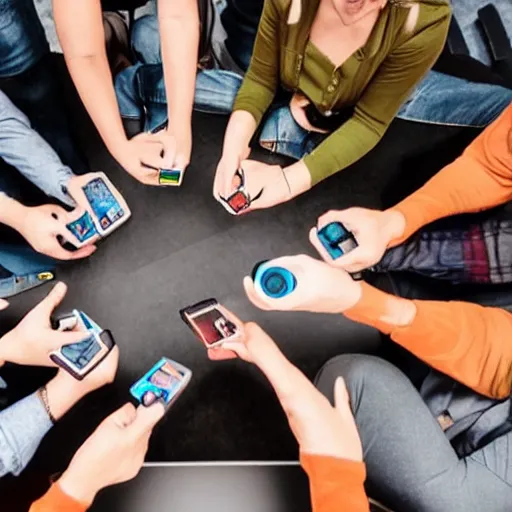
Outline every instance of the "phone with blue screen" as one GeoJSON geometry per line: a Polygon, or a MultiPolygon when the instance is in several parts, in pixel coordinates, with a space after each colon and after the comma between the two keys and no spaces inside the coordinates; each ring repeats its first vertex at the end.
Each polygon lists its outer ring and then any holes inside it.
{"type": "Polygon", "coordinates": [[[83,312],[75,309],[72,313],[62,315],[52,321],[52,328],[63,331],[77,331],[84,332],[84,339],[76,343],[65,345],[50,354],[50,358],[53,362],[67,371],[78,380],[82,380],[102,362],[108,355],[115,345],[114,339],[110,331],[103,329],[83,312]]]}
{"type": "Polygon", "coordinates": [[[157,402],[161,402],[164,406],[166,410],[176,401],[191,380],[192,373],[189,369],[173,360],[163,357],[140,379],[130,388],[131,395],[141,404],[148,407],[157,402]]]}

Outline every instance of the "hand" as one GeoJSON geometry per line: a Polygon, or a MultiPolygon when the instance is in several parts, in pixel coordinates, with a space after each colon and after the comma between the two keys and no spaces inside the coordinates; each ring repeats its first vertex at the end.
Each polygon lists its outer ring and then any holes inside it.
{"type": "Polygon", "coordinates": [[[0,311],[5,309],[9,306],[9,302],[3,299],[0,299],[0,311]]]}
{"type": "Polygon", "coordinates": [[[242,161],[249,156],[250,148],[246,147],[241,153],[233,152],[224,153],[217,167],[214,180],[213,193],[215,199],[219,201],[221,197],[226,198],[233,193],[236,188],[240,185],[239,180],[235,175],[240,168],[242,161]]]}
{"type": "Polygon", "coordinates": [[[105,359],[81,381],[74,378],[65,370],[61,368],[56,375],[46,386],[49,407],[55,419],[58,420],[79,401],[88,394],[104,386],[113,382],[117,371],[119,358],[119,350],[116,345],[105,359]]]}
{"type": "Polygon", "coordinates": [[[333,408],[326,397],[320,393],[304,375],[304,379],[296,383],[296,392],[287,399],[282,404],[289,421],[290,427],[298,442],[302,452],[317,455],[335,457],[359,462],[363,460],[363,452],[360,438],[350,405],[348,393],[344,382],[341,377],[336,380],[334,392],[335,404],[333,408]]]}
{"type": "Polygon", "coordinates": [[[50,318],[54,310],[62,301],[68,289],[64,283],[57,283],[47,296],[25,316],[17,326],[0,339],[0,361],[6,361],[21,365],[46,366],[56,366],[49,358],[50,352],[58,349],[64,345],[79,342],[85,338],[84,332],[60,332],[52,329],[50,318]]]}
{"type": "Polygon", "coordinates": [[[325,261],[331,265],[342,268],[351,273],[357,272],[377,264],[381,259],[392,240],[402,236],[405,229],[405,219],[400,212],[392,210],[382,211],[360,208],[352,208],[342,211],[329,211],[318,219],[318,228],[313,228],[310,232],[310,241],[325,261]],[[358,247],[346,254],[335,260],[330,257],[317,238],[317,231],[331,222],[340,222],[353,233],[358,243],[358,247]]]}
{"type": "Polygon", "coordinates": [[[155,136],[161,143],[164,149],[164,154],[163,156],[164,164],[163,168],[170,169],[175,169],[186,170],[190,162],[192,147],[192,136],[191,129],[181,131],[177,134],[168,128],[158,133],[155,136]]]}
{"type": "Polygon", "coordinates": [[[158,135],[159,134],[141,133],[131,139],[126,141],[114,149],[113,155],[122,167],[137,180],[143,184],[159,186],[159,170],[165,167],[165,162],[163,157],[164,147],[158,135]]]}
{"type": "Polygon", "coordinates": [[[73,234],[66,228],[67,224],[76,218],[61,207],[54,205],[45,205],[34,207],[23,207],[23,213],[14,226],[33,248],[38,252],[59,260],[72,260],[84,258],[93,254],[96,250],[96,246],[92,245],[88,245],[74,251],[70,251],[63,248],[58,239],[59,236],[70,243],[76,246],[80,244],[73,234]]]}
{"type": "Polygon", "coordinates": [[[279,258],[271,261],[274,266],[282,267],[293,273],[297,281],[297,285],[294,291],[288,295],[278,299],[262,296],[255,290],[253,280],[249,277],[244,278],[244,287],[249,300],[257,307],[264,310],[299,311],[306,311],[322,313],[342,313],[356,304],[360,299],[362,292],[360,283],[354,280],[346,271],[332,267],[325,263],[305,255],[299,255],[279,258]]]}
{"type": "Polygon", "coordinates": [[[140,406],[137,410],[131,404],[127,404],[105,419],[76,453],[69,466],[59,481],[60,488],[69,496],[82,503],[91,504],[99,491],[103,488],[133,479],[138,473],[142,467],[153,428],[164,415],[164,409],[162,404],[157,403],[149,407],[140,406]]]}

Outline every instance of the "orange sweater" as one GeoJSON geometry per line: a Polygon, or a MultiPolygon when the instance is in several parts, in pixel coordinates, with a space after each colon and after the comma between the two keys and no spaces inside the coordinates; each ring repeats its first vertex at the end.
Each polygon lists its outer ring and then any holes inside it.
{"type": "Polygon", "coordinates": [[[402,237],[393,241],[393,245],[397,245],[408,238],[421,227],[435,220],[451,215],[484,210],[504,203],[512,199],[512,103],[498,119],[480,134],[457,160],[443,169],[421,188],[392,209],[401,211],[406,221],[406,228],[402,237]]]}

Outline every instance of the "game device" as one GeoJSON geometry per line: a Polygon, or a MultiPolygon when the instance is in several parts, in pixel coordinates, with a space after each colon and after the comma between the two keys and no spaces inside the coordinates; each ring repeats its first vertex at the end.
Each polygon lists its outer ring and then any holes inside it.
{"type": "Polygon", "coordinates": [[[293,292],[296,287],[297,283],[295,276],[287,269],[280,267],[272,266],[271,262],[263,261],[255,265],[252,274],[255,290],[259,293],[275,299],[281,298],[293,292]]]}
{"type": "Polygon", "coordinates": [[[245,188],[245,175],[243,169],[239,169],[235,174],[240,180],[240,184],[232,194],[226,198],[221,197],[222,203],[226,210],[231,214],[236,215],[250,206],[251,202],[259,198],[262,194],[263,190],[255,197],[251,199],[245,188]]]}
{"type": "Polygon", "coordinates": [[[351,251],[358,246],[357,242],[353,234],[349,231],[340,222],[332,222],[317,231],[317,236],[323,246],[333,260],[338,258],[351,251]]]}
{"type": "Polygon", "coordinates": [[[184,173],[181,169],[160,169],[159,174],[159,184],[166,186],[180,186],[182,182],[184,173]]]}
{"type": "Polygon", "coordinates": [[[104,330],[89,317],[84,313],[75,309],[72,313],[67,313],[51,319],[52,328],[63,331],[79,330],[84,332],[84,339],[76,343],[65,345],[59,349],[50,353],[50,358],[54,363],[63,368],[75,378],[78,380],[82,380],[101,363],[115,346],[115,341],[110,331],[104,330]]]}
{"type": "Polygon", "coordinates": [[[131,395],[141,404],[148,407],[158,401],[162,403],[166,410],[174,403],[187,386],[191,379],[192,373],[189,369],[174,361],[164,357],[157,363],[140,379],[130,388],[131,395]]]}
{"type": "Polygon", "coordinates": [[[180,310],[180,315],[183,320],[200,340],[204,343],[207,348],[212,348],[220,345],[225,342],[237,338],[240,333],[241,328],[225,316],[219,308],[220,305],[216,299],[212,298],[200,302],[196,304],[180,310]]]}
{"type": "Polygon", "coordinates": [[[95,237],[99,237],[99,234],[94,223],[93,219],[88,211],[85,211],[81,217],[71,222],[66,225],[67,229],[75,236],[79,243],[77,246],[77,248],[87,244],[91,239],[95,237]]]}

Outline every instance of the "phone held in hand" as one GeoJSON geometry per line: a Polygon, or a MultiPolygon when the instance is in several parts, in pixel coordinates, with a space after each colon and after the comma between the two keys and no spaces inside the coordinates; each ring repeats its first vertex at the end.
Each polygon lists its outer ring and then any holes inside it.
{"type": "Polygon", "coordinates": [[[65,370],[78,380],[82,380],[100,364],[108,355],[115,345],[114,339],[110,331],[103,329],[84,313],[76,309],[71,313],[61,315],[52,319],[52,327],[57,330],[66,331],[76,330],[84,333],[84,339],[79,342],[62,346],[61,348],[50,353],[50,359],[56,364],[65,370]]]}
{"type": "Polygon", "coordinates": [[[221,345],[225,342],[235,340],[241,334],[241,327],[237,325],[223,313],[218,302],[215,298],[211,298],[180,310],[180,315],[182,319],[192,331],[199,340],[208,348],[213,348],[221,345]]]}
{"type": "Polygon", "coordinates": [[[281,267],[273,266],[271,262],[266,260],[256,264],[252,272],[252,276],[256,292],[263,296],[266,296],[274,299],[278,299],[286,296],[293,292],[297,285],[297,280],[293,273],[286,269],[281,267]]]}
{"type": "Polygon", "coordinates": [[[226,198],[221,197],[221,202],[226,210],[233,215],[236,215],[250,206],[251,200],[246,190],[245,185],[245,175],[243,169],[239,169],[234,175],[239,179],[240,183],[234,192],[226,198]]]}
{"type": "Polygon", "coordinates": [[[179,186],[182,184],[184,172],[179,169],[159,169],[159,184],[165,186],[179,186]]]}
{"type": "Polygon", "coordinates": [[[174,402],[175,402],[187,386],[191,379],[193,373],[189,369],[173,360],[163,357],[140,379],[130,388],[131,395],[141,404],[148,407],[157,402],[161,402],[167,411],[174,402]]]}
{"type": "Polygon", "coordinates": [[[319,240],[330,256],[334,260],[355,249],[358,245],[354,235],[349,231],[340,222],[331,222],[318,231],[317,234],[319,240]]]}
{"type": "Polygon", "coordinates": [[[77,248],[84,246],[91,242],[93,238],[97,239],[99,236],[99,234],[94,223],[93,219],[88,211],[85,211],[82,216],[66,225],[67,229],[75,236],[79,243],[77,248]]]}

